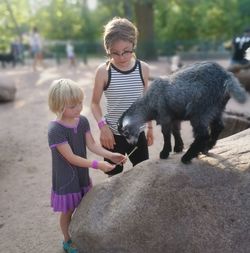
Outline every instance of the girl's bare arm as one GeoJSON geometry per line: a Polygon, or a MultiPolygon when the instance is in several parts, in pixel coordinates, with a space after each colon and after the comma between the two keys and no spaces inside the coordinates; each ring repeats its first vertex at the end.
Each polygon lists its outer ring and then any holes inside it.
{"type": "Polygon", "coordinates": [[[87,134],[86,132],[86,141],[88,149],[92,152],[96,154],[106,158],[112,161],[117,164],[122,162],[123,164],[126,160],[126,157],[123,155],[119,153],[117,153],[111,152],[105,149],[100,145],[96,143],[91,133],[92,132],[88,132],[87,134]]]}
{"type": "MultiPolygon", "coordinates": [[[[95,80],[92,97],[91,106],[92,112],[97,122],[101,121],[103,117],[103,112],[100,103],[103,92],[108,80],[108,71],[106,68],[106,64],[102,64],[104,65],[99,66],[96,72],[95,80]]],[[[100,141],[102,145],[108,149],[113,149],[115,144],[115,140],[113,134],[108,125],[105,125],[101,127],[100,132],[100,141]]]]}
{"type": "MultiPolygon", "coordinates": [[[[91,160],[89,160],[74,154],[69,144],[68,143],[64,143],[56,146],[57,149],[64,158],[65,159],[71,164],[75,166],[81,167],[85,167],[89,168],[92,167],[93,161],[91,160]]],[[[110,163],[103,161],[98,161],[97,165],[97,169],[99,169],[105,172],[111,171],[115,166],[110,164],[110,163]]]]}

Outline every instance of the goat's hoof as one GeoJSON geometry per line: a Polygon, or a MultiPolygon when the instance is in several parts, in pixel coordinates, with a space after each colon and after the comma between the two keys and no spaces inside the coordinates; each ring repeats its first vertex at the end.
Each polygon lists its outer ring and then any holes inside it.
{"type": "Polygon", "coordinates": [[[201,152],[202,154],[207,155],[209,151],[209,150],[212,148],[208,146],[204,148],[201,152]]]}
{"type": "Polygon", "coordinates": [[[207,150],[203,150],[201,153],[205,155],[207,155],[209,151],[208,148],[207,150]]]}
{"type": "Polygon", "coordinates": [[[160,159],[167,159],[169,156],[169,151],[168,153],[164,152],[160,152],[160,159]]]}
{"type": "Polygon", "coordinates": [[[189,159],[184,156],[181,158],[182,163],[186,164],[190,164],[191,163],[191,159],[189,159]]]}
{"type": "Polygon", "coordinates": [[[182,146],[175,146],[174,148],[174,152],[179,153],[181,153],[182,152],[184,147],[182,146]]]}

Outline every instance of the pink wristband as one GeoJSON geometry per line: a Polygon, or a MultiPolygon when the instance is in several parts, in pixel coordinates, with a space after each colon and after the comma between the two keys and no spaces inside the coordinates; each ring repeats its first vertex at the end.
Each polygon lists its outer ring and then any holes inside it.
{"type": "Polygon", "coordinates": [[[98,126],[100,130],[104,125],[106,125],[107,124],[105,118],[102,118],[98,123],[98,126]]]}
{"type": "Polygon", "coordinates": [[[97,169],[98,167],[98,161],[97,160],[93,160],[91,166],[92,168],[97,169]]]}

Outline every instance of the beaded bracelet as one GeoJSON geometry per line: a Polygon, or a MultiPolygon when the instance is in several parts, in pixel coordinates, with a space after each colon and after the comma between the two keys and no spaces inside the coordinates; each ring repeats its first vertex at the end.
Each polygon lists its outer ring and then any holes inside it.
{"type": "Polygon", "coordinates": [[[98,123],[98,125],[99,129],[100,129],[107,124],[105,118],[102,118],[98,123]]]}
{"type": "Polygon", "coordinates": [[[92,168],[97,169],[98,167],[98,161],[97,160],[93,160],[91,166],[92,168]]]}

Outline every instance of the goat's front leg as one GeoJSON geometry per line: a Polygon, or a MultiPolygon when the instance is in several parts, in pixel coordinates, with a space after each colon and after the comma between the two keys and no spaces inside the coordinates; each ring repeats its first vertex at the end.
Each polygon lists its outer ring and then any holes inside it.
{"type": "Polygon", "coordinates": [[[164,145],[162,151],[160,153],[160,159],[167,159],[169,155],[169,154],[172,150],[171,143],[171,128],[170,126],[172,125],[162,125],[161,128],[164,140],[164,145]]]}
{"type": "Polygon", "coordinates": [[[193,129],[195,139],[193,143],[192,143],[187,151],[182,157],[181,161],[185,164],[186,164],[190,163],[193,158],[197,157],[200,152],[204,151],[207,146],[209,139],[209,135],[208,128],[204,126],[200,125],[193,129]]]}
{"type": "Polygon", "coordinates": [[[174,138],[175,141],[174,152],[177,152],[178,153],[183,151],[184,146],[183,141],[182,139],[180,129],[181,131],[181,121],[177,120],[175,120],[174,122],[173,120],[172,127],[172,131],[174,138]]]}

